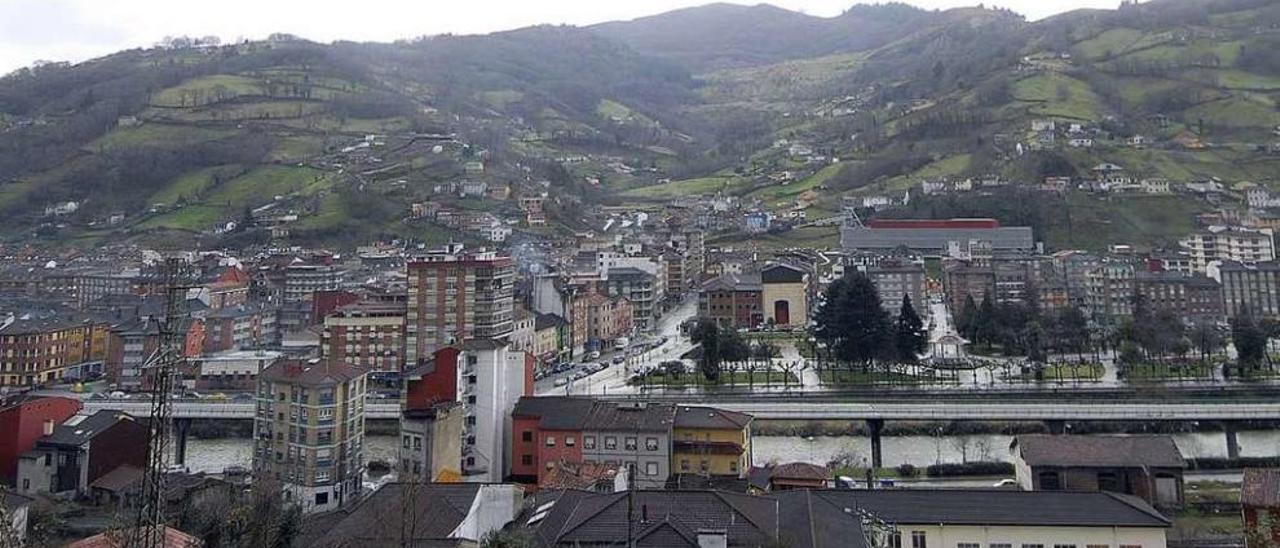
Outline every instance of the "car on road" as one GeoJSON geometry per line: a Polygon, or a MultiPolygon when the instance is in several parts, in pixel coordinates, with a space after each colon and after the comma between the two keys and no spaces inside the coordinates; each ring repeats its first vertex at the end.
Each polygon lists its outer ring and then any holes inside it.
{"type": "Polygon", "coordinates": [[[588,354],[588,358],[593,360],[595,359],[599,359],[601,352],[597,350],[596,350],[594,351],[593,351],[588,354]]]}
{"type": "Polygon", "coordinates": [[[1017,480],[1012,478],[1006,478],[998,481],[991,486],[999,488],[1010,488],[1018,486],[1017,480]]]}
{"type": "Polygon", "coordinates": [[[617,364],[623,363],[624,362],[626,358],[623,356],[615,356],[612,361],[612,363],[617,364]]]}

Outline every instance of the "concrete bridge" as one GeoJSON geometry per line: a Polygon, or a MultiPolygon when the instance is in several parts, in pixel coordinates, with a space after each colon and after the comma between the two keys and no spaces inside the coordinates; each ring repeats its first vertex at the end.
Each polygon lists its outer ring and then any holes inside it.
{"type": "MultiPolygon", "coordinates": [[[[747,413],[759,419],[804,420],[892,420],[925,421],[958,420],[1011,421],[1182,421],[1280,420],[1280,402],[1199,401],[1182,403],[1109,401],[1105,402],[1023,402],[994,403],[987,401],[808,402],[782,401],[717,401],[712,397],[697,402],[689,401],[680,403],[712,405],[720,408],[747,413]]],[[[249,401],[176,400],[173,404],[173,419],[253,419],[256,403],[249,401]]],[[[86,400],[83,407],[87,413],[106,409],[123,411],[138,417],[150,417],[151,404],[144,400],[86,400]]],[[[365,406],[366,419],[395,419],[399,417],[399,403],[394,400],[368,400],[365,406]]]]}
{"type": "MultiPolygon", "coordinates": [[[[208,400],[175,400],[172,404],[172,419],[232,419],[249,420],[255,418],[256,404],[252,401],[232,401],[212,402],[208,400]]],[[[84,412],[91,413],[101,410],[113,410],[126,412],[136,417],[151,417],[151,402],[145,398],[137,400],[87,400],[83,402],[84,412]]],[[[368,400],[365,405],[365,415],[367,419],[397,419],[400,414],[399,402],[395,400],[368,400]]]]}
{"type": "MultiPolygon", "coordinates": [[[[711,405],[721,408],[750,414],[759,419],[792,420],[863,420],[868,424],[873,466],[879,467],[882,463],[881,439],[885,421],[1040,421],[1047,424],[1051,432],[1064,434],[1067,421],[1115,421],[1138,422],[1165,421],[1208,421],[1221,423],[1227,440],[1228,456],[1235,458],[1240,455],[1235,423],[1248,420],[1280,420],[1280,402],[1256,401],[1237,402],[1233,401],[1161,402],[1116,400],[1087,402],[1040,402],[940,401],[936,400],[876,402],[801,402],[782,400],[709,401],[705,399],[680,403],[711,405]]],[[[180,400],[173,403],[177,445],[176,462],[183,462],[187,429],[193,419],[251,420],[255,417],[256,403],[247,401],[230,401],[218,402],[180,400]]],[[[138,417],[150,417],[150,403],[145,401],[113,400],[90,400],[84,402],[84,411],[91,412],[107,409],[123,411],[138,417]]],[[[367,400],[364,415],[368,419],[397,419],[400,412],[398,401],[367,400]]]]}

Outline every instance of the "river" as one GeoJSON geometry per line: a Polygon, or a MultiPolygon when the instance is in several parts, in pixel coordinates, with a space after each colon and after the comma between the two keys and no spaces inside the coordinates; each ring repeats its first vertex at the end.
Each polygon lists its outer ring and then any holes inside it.
{"type": "MultiPolygon", "coordinates": [[[[1004,435],[941,436],[896,436],[883,438],[884,465],[910,464],[921,467],[939,463],[986,460],[1010,461],[1008,449],[1012,436],[1004,435]]],[[[870,443],[868,438],[857,436],[820,437],[805,438],[785,436],[756,436],[753,441],[753,460],[756,465],[774,462],[801,461],[825,464],[842,456],[850,456],[853,463],[864,463],[869,460],[870,443]]],[[[251,466],[252,442],[249,438],[192,439],[188,443],[188,466],[192,471],[219,472],[230,466],[251,466]]],[[[1219,432],[1173,434],[1175,441],[1185,458],[1226,457],[1225,436],[1219,432]]],[[[1239,431],[1241,455],[1247,457],[1280,457],[1280,431],[1271,430],[1239,431]]],[[[366,442],[366,460],[396,461],[397,441],[396,436],[368,436],[366,442]]]]}

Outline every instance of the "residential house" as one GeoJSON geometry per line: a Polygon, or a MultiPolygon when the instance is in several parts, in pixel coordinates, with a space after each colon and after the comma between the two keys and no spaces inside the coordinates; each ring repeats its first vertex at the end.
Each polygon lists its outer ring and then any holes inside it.
{"type": "Polygon", "coordinates": [[[673,425],[672,469],[678,474],[695,474],[717,476],[745,477],[751,465],[751,424],[754,418],[750,415],[703,406],[689,406],[681,405],[676,407],[673,425]]]}
{"type": "Polygon", "coordinates": [[[408,546],[438,548],[476,548],[492,533],[501,531],[510,524],[523,507],[524,495],[518,486],[507,484],[477,483],[390,483],[367,495],[352,507],[327,516],[305,531],[299,545],[326,548],[356,546],[408,546]]]}
{"type": "Polygon", "coordinates": [[[460,481],[462,471],[463,413],[459,400],[459,381],[458,358],[461,351],[455,347],[444,347],[436,351],[432,358],[412,369],[402,373],[401,412],[399,431],[401,442],[399,453],[399,478],[403,481],[422,483],[460,481]]]}
{"type": "Polygon", "coordinates": [[[1221,286],[1218,282],[1201,274],[1189,274],[1173,271],[1161,271],[1157,272],[1137,271],[1134,280],[1134,292],[1155,310],[1167,310],[1175,313],[1187,323],[1215,324],[1224,318],[1224,313],[1221,286]]]}
{"type": "Polygon", "coordinates": [[[38,440],[42,437],[51,434],[55,426],[63,423],[81,411],[82,403],[76,399],[60,397],[19,396],[6,401],[0,401],[0,484],[15,487],[20,456],[35,448],[38,440]]]}
{"type": "MultiPolygon", "coordinates": [[[[1143,501],[1116,493],[1044,492],[1004,490],[942,489],[879,489],[875,490],[831,490],[810,492],[809,497],[816,504],[821,501],[840,509],[863,514],[884,525],[874,545],[880,547],[942,548],[1069,547],[1165,548],[1170,521],[1143,501]]],[[[803,496],[794,491],[781,496],[803,496]]]]}
{"type": "MultiPolygon", "coordinates": [[[[596,402],[586,397],[545,397],[523,397],[517,403],[512,413],[512,437],[511,476],[515,481],[543,486],[559,462],[584,463],[583,448],[584,426],[596,402]]],[[[592,464],[604,464],[603,460],[592,464]]]]}
{"type": "Polygon", "coordinates": [[[823,489],[831,486],[833,478],[831,470],[824,466],[800,462],[773,464],[751,468],[748,473],[749,485],[751,490],[756,493],[782,491],[797,489],[823,489]]]}
{"type": "Polygon", "coordinates": [[[1211,262],[1220,261],[1257,262],[1274,260],[1276,257],[1273,233],[1270,229],[1252,229],[1239,226],[1215,225],[1189,235],[1179,241],[1179,246],[1189,254],[1197,271],[1203,272],[1211,262]]]}
{"type": "Polygon", "coordinates": [[[1010,445],[1019,485],[1027,491],[1099,491],[1131,495],[1157,507],[1178,507],[1184,503],[1183,474],[1186,464],[1173,439],[1168,436],[1100,436],[1022,435],[1016,437],[1010,445]]]}
{"type": "Polygon", "coordinates": [[[75,415],[64,422],[50,427],[46,421],[46,434],[36,441],[35,447],[20,456],[17,475],[17,492],[21,494],[41,493],[87,495],[92,484],[119,467],[126,466],[142,469],[146,467],[148,429],[124,412],[103,410],[90,415],[75,415]]]}
{"type": "Polygon", "coordinates": [[[664,486],[671,472],[671,437],[674,409],[673,405],[641,402],[604,402],[593,407],[583,424],[582,455],[584,462],[615,464],[627,469],[634,485],[639,488],[660,488],[664,486]]]}
{"type": "Polygon", "coordinates": [[[1280,470],[1272,469],[1256,469],[1250,468],[1244,470],[1240,498],[1244,531],[1245,548],[1268,548],[1280,545],[1280,470]]]}

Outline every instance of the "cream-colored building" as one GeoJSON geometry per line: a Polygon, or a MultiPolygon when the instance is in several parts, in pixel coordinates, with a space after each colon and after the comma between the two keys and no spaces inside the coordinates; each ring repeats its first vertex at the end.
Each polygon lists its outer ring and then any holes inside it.
{"type": "Polygon", "coordinates": [[[282,485],[286,502],[297,505],[306,513],[328,511],[343,507],[359,499],[364,469],[363,448],[365,427],[363,410],[366,393],[366,369],[331,359],[314,359],[306,361],[280,360],[259,373],[254,432],[255,443],[253,461],[255,480],[274,481],[282,485]]]}
{"type": "Polygon", "coordinates": [[[873,545],[911,548],[1166,548],[1166,532],[1171,522],[1150,506],[1135,497],[1099,492],[1036,492],[1012,490],[846,490],[817,492],[819,496],[839,508],[859,509],[888,525],[872,534],[881,536],[873,545]]]}
{"type": "Polygon", "coordinates": [[[790,265],[778,263],[766,266],[761,271],[762,300],[765,323],[782,327],[804,327],[808,321],[808,292],[809,274],[803,270],[790,265]]]}

